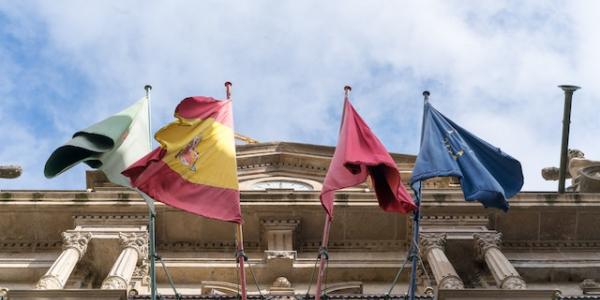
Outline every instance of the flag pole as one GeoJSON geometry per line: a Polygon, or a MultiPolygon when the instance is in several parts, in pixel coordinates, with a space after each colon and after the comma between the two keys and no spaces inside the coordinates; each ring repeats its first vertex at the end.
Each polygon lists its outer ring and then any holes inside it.
{"type": "MultiPolygon", "coordinates": [[[[236,233],[237,244],[236,263],[239,263],[240,280],[241,290],[241,300],[247,300],[246,274],[245,273],[244,262],[248,259],[244,252],[243,241],[243,235],[242,224],[237,224],[237,235],[236,233]]],[[[231,101],[231,89],[232,83],[226,80],[225,84],[226,91],[226,99],[231,101]]]]}
{"type": "Polygon", "coordinates": [[[244,266],[244,262],[248,259],[244,252],[243,243],[243,233],[241,224],[237,224],[237,247],[238,251],[236,255],[236,259],[240,266],[239,270],[240,274],[241,288],[241,299],[246,300],[247,298],[246,278],[244,266]]]}
{"type": "MultiPolygon", "coordinates": [[[[415,195],[415,200],[416,208],[413,215],[413,236],[412,234],[410,253],[412,260],[412,265],[411,272],[410,281],[409,300],[415,300],[417,284],[416,283],[417,272],[419,256],[418,250],[419,232],[420,218],[421,186],[421,182],[419,182],[419,186],[417,191],[414,191],[415,195]]],[[[430,91],[423,91],[424,105],[429,101],[430,91]]],[[[424,119],[425,115],[423,112],[423,118],[421,128],[421,142],[423,138],[423,133],[424,119]]]]}
{"type": "MultiPolygon", "coordinates": [[[[149,215],[149,224],[148,228],[149,232],[149,260],[150,266],[149,270],[150,280],[150,288],[151,300],[157,300],[156,289],[156,271],[155,264],[156,260],[155,239],[155,226],[156,214],[153,206],[148,203],[149,215]]],[[[152,88],[151,84],[144,87],[146,93],[146,97],[148,102],[148,133],[149,137],[148,141],[149,145],[149,149],[151,149],[152,140],[151,117],[150,92],[152,88]]]]}
{"type": "Polygon", "coordinates": [[[329,234],[332,221],[328,214],[326,213],[321,247],[319,249],[318,259],[320,260],[318,273],[316,287],[315,296],[315,300],[320,300],[321,298],[322,283],[324,275],[325,268],[325,264],[329,257],[328,255],[327,248],[329,238],[329,234]]]}
{"type": "MultiPolygon", "coordinates": [[[[322,286],[325,270],[325,265],[329,258],[329,255],[327,249],[329,239],[329,235],[332,221],[331,217],[326,213],[321,246],[319,249],[318,259],[320,260],[315,293],[315,300],[320,300],[321,296],[322,286]]],[[[350,91],[352,90],[351,86],[347,85],[344,88],[344,98],[345,102],[348,99],[350,91]]],[[[343,115],[342,118],[343,121],[343,115]]]]}

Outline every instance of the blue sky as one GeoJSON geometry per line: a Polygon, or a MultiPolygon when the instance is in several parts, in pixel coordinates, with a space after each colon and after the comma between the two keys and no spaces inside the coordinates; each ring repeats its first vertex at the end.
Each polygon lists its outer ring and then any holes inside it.
{"type": "Polygon", "coordinates": [[[0,189],[80,189],[84,187],[84,166],[77,167],[52,180],[43,178],[43,166],[52,150],[63,143],[76,131],[119,111],[144,95],[144,84],[153,84],[153,109],[152,123],[155,130],[171,120],[175,104],[188,95],[224,96],[224,81],[233,81],[236,131],[262,141],[290,141],[334,145],[342,106],[343,85],[353,85],[352,100],[357,109],[391,152],[417,154],[422,106],[422,90],[431,90],[432,103],[448,117],[522,161],[525,175],[525,190],[555,190],[556,182],[544,182],[539,173],[542,167],[559,165],[563,93],[556,85],[568,83],[581,85],[583,89],[575,93],[570,146],[585,151],[586,157],[600,160],[599,128],[600,88],[596,79],[600,70],[600,41],[596,37],[600,24],[594,12],[600,11],[600,3],[592,1],[327,1],[164,1],[0,1],[0,138],[0,164],[20,164],[25,172],[18,180],[0,180],[0,189]]]}

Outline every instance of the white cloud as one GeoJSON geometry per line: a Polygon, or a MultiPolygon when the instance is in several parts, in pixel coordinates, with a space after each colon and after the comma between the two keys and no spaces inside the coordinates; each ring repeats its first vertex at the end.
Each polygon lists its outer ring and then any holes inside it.
{"type": "MultiPolygon", "coordinates": [[[[354,88],[352,97],[357,108],[392,151],[416,153],[421,109],[421,90],[431,89],[433,103],[443,112],[465,127],[522,160],[526,175],[526,189],[554,189],[555,183],[544,182],[539,174],[540,167],[558,164],[562,110],[562,92],[555,86],[564,83],[580,83],[585,89],[576,93],[572,129],[572,146],[581,148],[591,158],[600,158],[597,117],[599,88],[594,81],[600,65],[600,43],[593,38],[599,25],[590,2],[506,1],[445,1],[389,2],[336,1],[324,3],[314,1],[150,2],[41,2],[24,4],[13,2],[0,5],[0,10],[10,18],[17,39],[41,39],[45,48],[39,55],[57,64],[31,80],[42,81],[50,77],[57,84],[51,89],[62,98],[86,96],[66,108],[57,100],[47,99],[40,108],[54,124],[45,133],[27,131],[14,149],[30,149],[45,134],[45,152],[65,140],[71,132],[120,109],[141,96],[146,82],[153,85],[153,123],[155,128],[171,120],[174,105],[185,96],[200,94],[223,97],[223,81],[232,80],[237,131],[263,141],[282,140],[335,144],[344,85],[350,83],[354,88]],[[85,80],[87,92],[69,91],[73,80],[85,80]],[[67,110],[78,117],[64,121],[61,113],[67,110]]],[[[49,186],[46,182],[24,176],[22,181],[11,182],[12,186],[25,188],[49,186]]],[[[24,121],[4,118],[0,124],[0,134],[5,135],[9,127],[24,121]]],[[[31,168],[41,169],[47,152],[28,163],[31,168]]],[[[82,186],[84,178],[74,178],[63,186],[82,186]]],[[[10,95],[24,83],[9,80],[15,88],[0,93],[10,95]]]]}

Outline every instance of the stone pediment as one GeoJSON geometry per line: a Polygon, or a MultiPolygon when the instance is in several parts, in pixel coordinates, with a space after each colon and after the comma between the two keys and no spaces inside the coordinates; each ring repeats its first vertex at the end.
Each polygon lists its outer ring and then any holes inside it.
{"type": "MultiPolygon", "coordinates": [[[[237,152],[238,174],[242,189],[250,189],[251,184],[273,177],[278,180],[297,180],[313,186],[315,190],[320,189],[321,183],[325,176],[332,157],[336,147],[296,143],[282,142],[271,142],[265,143],[237,145],[237,152]]],[[[403,181],[407,181],[410,177],[410,174],[416,158],[414,155],[392,154],[402,174],[403,181]]]]}

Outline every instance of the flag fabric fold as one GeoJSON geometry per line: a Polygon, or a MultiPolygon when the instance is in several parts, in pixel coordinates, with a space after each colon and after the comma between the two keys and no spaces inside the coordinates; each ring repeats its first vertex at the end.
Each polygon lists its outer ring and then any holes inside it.
{"type": "Polygon", "coordinates": [[[520,162],[459,126],[435,109],[427,100],[425,102],[421,146],[412,175],[411,184],[416,192],[420,187],[420,182],[433,177],[455,176],[459,178],[466,201],[479,201],[486,207],[494,207],[507,211],[509,207],[508,199],[517,194],[523,186],[523,176],[520,162]]]}
{"type": "Polygon", "coordinates": [[[74,134],[71,140],[56,149],[50,156],[45,164],[44,175],[48,178],[52,178],[66,171],[82,161],[89,166],[103,171],[111,182],[124,186],[130,187],[129,180],[121,174],[122,171],[145,155],[150,151],[148,108],[148,99],[144,97],[128,108],[108,118],[74,134]]]}
{"type": "Polygon", "coordinates": [[[138,161],[123,172],[131,181],[132,185],[156,200],[191,213],[214,219],[238,223],[242,222],[238,184],[231,100],[219,101],[209,97],[197,97],[185,98],[176,108],[175,113],[176,121],[160,129],[154,136],[161,146],[138,161]]]}
{"type": "Polygon", "coordinates": [[[379,205],[384,211],[406,213],[411,212],[416,206],[402,184],[400,174],[395,162],[383,145],[355,110],[347,98],[345,100],[342,121],[337,145],[331,162],[325,178],[320,196],[321,203],[329,217],[333,219],[333,211],[335,191],[363,183],[370,175],[379,205]]]}

